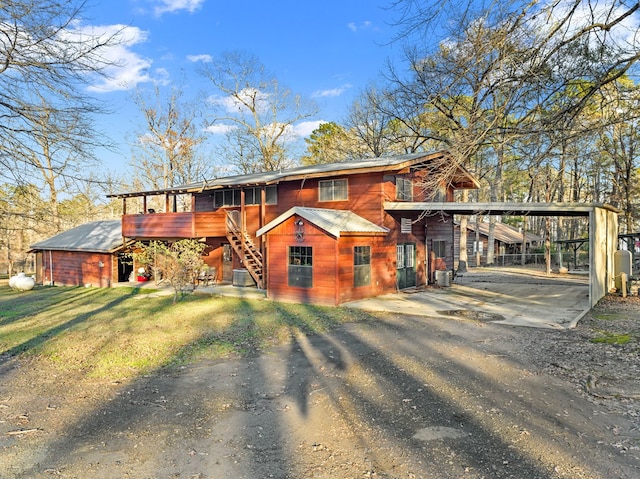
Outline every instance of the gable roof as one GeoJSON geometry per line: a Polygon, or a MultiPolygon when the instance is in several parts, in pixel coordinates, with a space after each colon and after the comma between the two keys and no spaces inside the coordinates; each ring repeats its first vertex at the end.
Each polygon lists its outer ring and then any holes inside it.
{"type": "MultiPolygon", "coordinates": [[[[108,197],[126,197],[161,194],[176,194],[191,193],[222,188],[277,184],[278,182],[359,173],[382,171],[396,171],[429,163],[437,159],[450,156],[446,151],[416,153],[325,164],[309,165],[272,171],[249,174],[228,176],[161,190],[133,192],[108,195],[108,197]]],[[[479,188],[479,183],[463,166],[458,166],[452,182],[457,188],[479,188]]]]}
{"type": "Polygon", "coordinates": [[[111,220],[107,221],[97,221],[84,224],[66,231],[30,246],[31,250],[51,250],[85,252],[101,252],[110,253],[118,249],[123,246],[123,240],[120,220],[111,220]]]}
{"type": "Polygon", "coordinates": [[[291,217],[296,215],[326,231],[333,236],[339,238],[343,233],[378,234],[385,234],[389,232],[388,229],[377,225],[362,217],[348,210],[340,210],[316,208],[300,207],[296,206],[283,213],[256,232],[256,236],[261,236],[291,217]]]}

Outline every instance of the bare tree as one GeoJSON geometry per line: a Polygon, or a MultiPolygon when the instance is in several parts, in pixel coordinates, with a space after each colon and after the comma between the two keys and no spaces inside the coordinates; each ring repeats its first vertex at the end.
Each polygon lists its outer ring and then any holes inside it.
{"type": "MultiPolygon", "coordinates": [[[[45,142],[82,152],[83,161],[89,157],[94,146],[104,140],[92,126],[92,116],[103,109],[87,93],[86,87],[95,75],[100,75],[108,65],[102,54],[105,49],[118,41],[118,35],[101,35],[82,30],[82,18],[85,2],[74,0],[53,0],[36,4],[31,0],[15,0],[0,3],[0,124],[0,176],[11,182],[29,183],[40,175],[42,163],[34,160],[40,157],[45,142]]],[[[77,171],[69,171],[69,155],[50,155],[51,169],[58,175],[74,176],[77,171]]]]}
{"type": "MultiPolygon", "coordinates": [[[[511,0],[504,2],[463,2],[444,0],[426,3],[414,0],[398,0],[392,5],[399,14],[398,25],[402,28],[398,40],[405,42],[408,73],[392,66],[389,76],[393,85],[397,119],[418,137],[439,141],[450,150],[459,163],[473,168],[474,157],[491,158],[493,165],[487,164],[486,184],[494,199],[505,197],[502,180],[506,160],[518,156],[508,151],[517,143],[524,144],[527,137],[542,142],[528,164],[539,169],[530,173],[539,190],[544,190],[547,202],[558,196],[565,198],[564,180],[568,166],[568,138],[575,138],[580,126],[580,116],[603,89],[612,84],[633,68],[640,56],[640,45],[634,35],[637,30],[637,14],[640,4],[617,0],[605,3],[586,0],[549,2],[511,0]],[[439,39],[429,36],[434,32],[441,33],[443,28],[450,28],[439,39]]],[[[454,171],[446,168],[432,182],[442,182],[454,171]]],[[[483,171],[473,170],[478,176],[484,176],[483,171]]]]}
{"type": "Polygon", "coordinates": [[[610,160],[611,190],[610,202],[624,211],[622,224],[627,233],[634,232],[637,226],[636,219],[640,210],[640,185],[638,185],[638,169],[640,165],[640,134],[638,130],[640,122],[640,89],[629,78],[623,78],[602,92],[602,100],[597,111],[602,121],[602,127],[599,132],[599,142],[600,152],[605,158],[610,160]]]}
{"type": "Polygon", "coordinates": [[[268,73],[256,57],[244,52],[229,52],[210,63],[205,64],[200,73],[209,79],[216,92],[209,100],[214,109],[211,124],[211,129],[221,129],[228,133],[228,151],[232,153],[238,169],[244,173],[259,171],[273,171],[290,165],[294,162],[289,152],[295,140],[294,130],[297,124],[312,117],[318,111],[315,105],[281,86],[277,79],[268,73]]]}
{"type": "Polygon", "coordinates": [[[134,156],[132,162],[143,184],[154,189],[167,188],[203,179],[212,175],[212,169],[199,150],[205,139],[200,121],[200,113],[197,108],[182,101],[182,90],[173,88],[166,98],[157,86],[151,100],[138,90],[135,101],[145,120],[144,130],[138,133],[134,147],[134,156]]]}

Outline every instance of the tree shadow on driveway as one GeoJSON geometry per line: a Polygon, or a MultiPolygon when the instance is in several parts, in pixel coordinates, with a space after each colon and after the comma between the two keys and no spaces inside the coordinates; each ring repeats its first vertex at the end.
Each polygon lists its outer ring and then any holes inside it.
{"type": "MultiPolygon", "coordinates": [[[[616,418],[595,417],[594,406],[561,381],[539,374],[517,359],[517,350],[527,344],[521,330],[486,323],[387,314],[366,322],[349,324],[324,332],[313,333],[291,326],[290,343],[261,352],[249,351],[244,357],[165,368],[123,384],[104,385],[106,393],[81,415],[68,414],[69,422],[32,443],[32,448],[19,458],[8,443],[5,448],[17,478],[42,478],[51,476],[116,478],[135,477],[333,478],[337,477],[518,478],[631,478],[632,466],[621,462],[608,442],[612,439],[606,422],[616,418]]],[[[73,407],[72,400],[60,408],[73,407]]]]}

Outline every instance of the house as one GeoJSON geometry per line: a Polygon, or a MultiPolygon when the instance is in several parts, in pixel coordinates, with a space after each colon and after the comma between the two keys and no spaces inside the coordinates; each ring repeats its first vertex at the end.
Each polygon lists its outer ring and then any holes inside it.
{"type": "Polygon", "coordinates": [[[111,221],[96,221],[79,226],[32,245],[30,252],[36,253],[36,283],[73,286],[88,285],[107,287],[118,281],[127,281],[134,265],[125,251],[126,245],[123,241],[120,219],[111,221]]]}
{"type": "Polygon", "coordinates": [[[299,167],[278,171],[225,177],[163,190],[129,192],[112,195],[123,200],[122,235],[129,241],[174,241],[184,238],[195,238],[206,243],[204,261],[211,268],[216,268],[218,280],[242,284],[252,283],[265,290],[268,298],[288,301],[333,305],[426,284],[431,280],[434,271],[432,256],[452,270],[454,231],[452,216],[434,211],[431,216],[421,208],[396,212],[393,207],[400,202],[406,204],[416,201],[452,202],[455,189],[479,187],[477,181],[462,167],[456,166],[446,152],[432,152],[299,167]],[[446,165],[449,178],[433,187],[434,179],[446,165]]]}
{"type": "MultiPolygon", "coordinates": [[[[505,223],[500,222],[496,222],[494,230],[494,257],[496,262],[507,264],[519,263],[521,258],[523,239],[523,235],[522,231],[505,223]]],[[[480,253],[480,263],[486,263],[489,242],[489,223],[482,221],[479,223],[470,220],[467,224],[467,256],[471,266],[475,266],[477,254],[480,253]]],[[[526,232],[524,236],[525,252],[530,251],[532,247],[538,246],[541,241],[541,237],[532,233],[526,232]]],[[[455,244],[456,258],[459,258],[460,232],[459,226],[456,222],[455,229],[455,244]]]]}

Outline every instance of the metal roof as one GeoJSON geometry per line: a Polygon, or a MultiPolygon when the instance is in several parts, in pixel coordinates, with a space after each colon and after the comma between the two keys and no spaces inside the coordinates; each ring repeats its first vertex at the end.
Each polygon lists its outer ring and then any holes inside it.
{"type": "Polygon", "coordinates": [[[280,224],[292,216],[296,215],[326,231],[333,236],[337,238],[346,233],[377,234],[385,234],[389,232],[388,229],[377,225],[362,217],[348,210],[340,210],[316,208],[298,207],[293,207],[279,216],[257,231],[256,235],[261,236],[280,224]]]}
{"type": "Polygon", "coordinates": [[[589,217],[594,210],[600,209],[617,213],[622,213],[619,209],[607,204],[593,203],[507,203],[500,202],[494,203],[469,203],[447,202],[384,202],[385,211],[406,211],[431,212],[436,215],[442,212],[451,214],[472,215],[476,214],[487,215],[511,215],[585,217],[589,217]]]}
{"type": "Polygon", "coordinates": [[[107,221],[99,221],[87,223],[66,231],[30,246],[31,250],[52,250],[86,252],[102,252],[109,253],[114,251],[123,246],[123,240],[120,220],[111,220],[107,221]]]}
{"type": "MultiPolygon", "coordinates": [[[[506,244],[522,244],[522,232],[518,230],[518,229],[504,223],[495,222],[494,238],[499,241],[506,244]]],[[[478,225],[478,229],[481,234],[488,236],[489,230],[489,223],[482,222],[478,225]]],[[[526,242],[538,242],[542,239],[540,236],[526,232],[526,242]]],[[[476,222],[470,222],[466,225],[468,230],[475,231],[476,227],[476,222]]]]}
{"type": "MultiPolygon", "coordinates": [[[[123,197],[162,194],[172,194],[189,193],[226,187],[232,187],[275,184],[281,181],[327,176],[331,174],[350,174],[365,171],[386,171],[390,169],[400,169],[418,164],[423,160],[425,162],[448,155],[448,153],[443,151],[426,152],[398,155],[334,163],[302,166],[273,171],[223,177],[166,189],[115,194],[108,197],[123,197]]],[[[464,185],[464,187],[477,188],[479,184],[472,175],[460,166],[456,181],[464,185]]]]}

